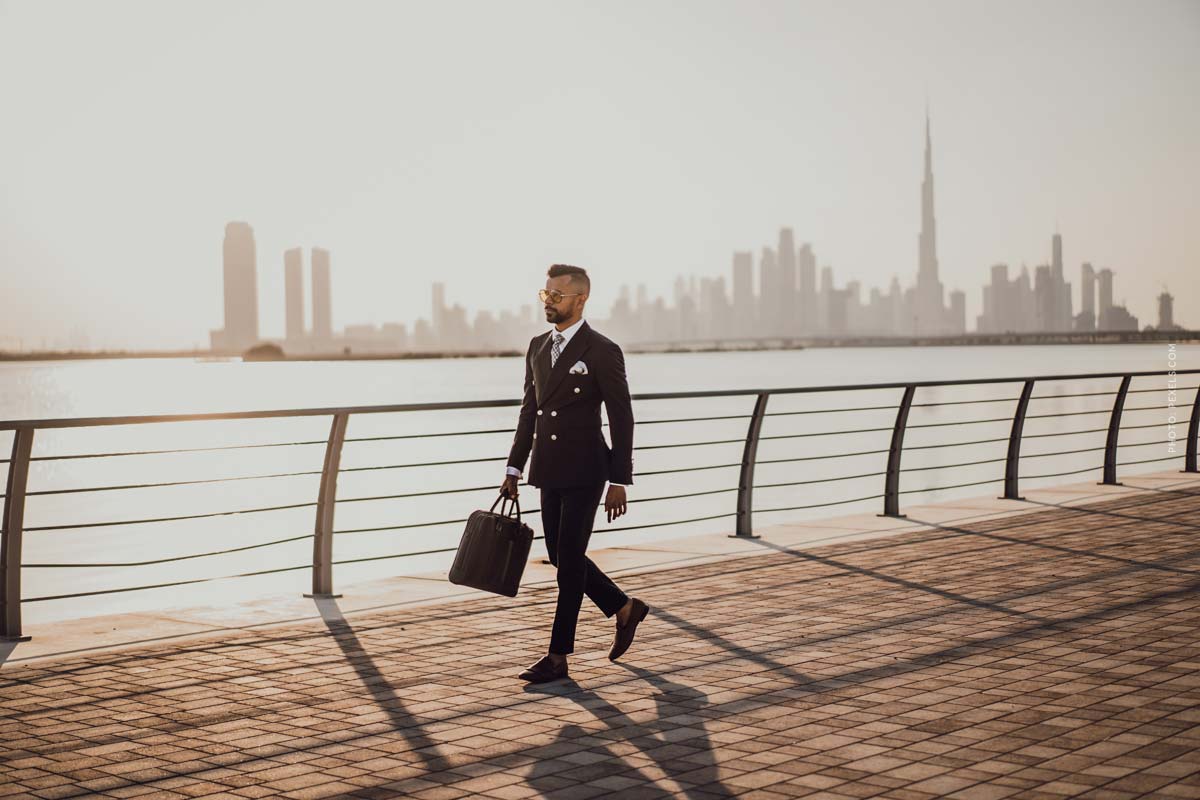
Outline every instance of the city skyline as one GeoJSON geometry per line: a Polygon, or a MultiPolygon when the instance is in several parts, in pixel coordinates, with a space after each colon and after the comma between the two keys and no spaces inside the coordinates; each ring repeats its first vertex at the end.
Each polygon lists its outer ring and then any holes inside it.
{"type": "MultiPolygon", "coordinates": [[[[607,317],[594,308],[587,315],[614,336],[632,343],[708,340],[828,338],[862,336],[943,336],[967,333],[965,292],[957,287],[947,293],[939,275],[931,120],[927,109],[920,200],[921,215],[914,282],[904,290],[895,274],[887,290],[872,286],[865,304],[859,280],[837,288],[832,265],[823,265],[817,281],[817,260],[812,242],[797,243],[792,227],[781,227],[776,248],[762,247],[756,288],[753,251],[734,251],[729,293],[724,277],[676,276],[672,302],[650,297],[644,283],[637,286],[636,300],[628,284],[622,284],[607,317]]],[[[447,305],[445,283],[432,282],[430,318],[347,325],[336,338],[331,329],[330,251],[314,246],[311,259],[313,327],[306,331],[303,315],[302,248],[284,251],[286,336],[274,340],[289,354],[513,349],[544,325],[537,305],[523,304],[518,312],[481,308],[471,320],[462,304],[447,305]]],[[[1062,235],[1056,231],[1051,238],[1049,263],[1037,265],[1032,280],[1025,264],[1017,277],[1009,279],[1007,263],[990,267],[990,282],[982,286],[982,310],[970,330],[980,333],[1058,333],[1078,331],[1139,331],[1138,318],[1113,300],[1113,271],[1105,267],[1097,273],[1090,262],[1080,264],[1079,314],[1066,273],[1062,235]]],[[[213,351],[236,353],[258,343],[257,310],[245,307],[257,297],[253,232],[244,221],[227,224],[224,251],[225,328],[211,333],[213,351]]],[[[1157,298],[1159,329],[1174,328],[1173,297],[1164,290],[1157,298]]]]}
{"type": "MultiPolygon", "coordinates": [[[[1200,295],[1198,200],[1200,109],[1190,101],[1200,64],[1200,7],[1164,0],[1137,7],[1107,3],[790,3],[655,5],[532,2],[511,8],[362,3],[351,14],[310,3],[172,4],[125,2],[72,6],[77,25],[64,29],[53,6],[0,1],[0,93],[15,124],[0,131],[0,297],[0,348],[86,341],[94,348],[191,348],[223,325],[221,286],[213,280],[214,234],[232,219],[253,223],[260,257],[259,295],[274,299],[286,293],[279,253],[296,245],[326,247],[337,261],[335,326],[426,316],[428,283],[439,280],[468,311],[525,304],[549,262],[585,263],[596,277],[592,307],[611,308],[624,282],[670,298],[674,276],[727,275],[731,251],[778,247],[780,226],[816,247],[815,283],[829,263],[840,285],[911,287],[920,226],[924,107],[927,99],[934,119],[937,277],[945,289],[963,288],[969,328],[983,311],[979,282],[991,264],[1047,263],[1046,238],[1057,228],[1067,241],[1066,279],[1077,293],[1080,261],[1117,270],[1115,293],[1140,320],[1152,319],[1164,285],[1182,299],[1200,295]]],[[[261,333],[280,337],[286,331],[286,306],[264,300],[258,313],[261,333]]]]}

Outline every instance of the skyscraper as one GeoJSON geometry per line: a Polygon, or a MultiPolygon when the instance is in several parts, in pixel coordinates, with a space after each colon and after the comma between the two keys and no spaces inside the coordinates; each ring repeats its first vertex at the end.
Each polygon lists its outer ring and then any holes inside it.
{"type": "Polygon", "coordinates": [[[816,328],[818,333],[822,335],[830,335],[830,320],[829,311],[831,304],[831,298],[834,293],[832,267],[827,265],[820,269],[820,282],[818,296],[818,303],[816,315],[816,328]]]}
{"type": "Polygon", "coordinates": [[[319,342],[328,342],[332,340],[331,305],[330,253],[324,249],[313,246],[311,253],[312,307],[312,337],[319,342]]]}
{"type": "Polygon", "coordinates": [[[210,337],[212,349],[216,351],[241,351],[255,344],[259,335],[257,303],[256,246],[252,227],[246,222],[231,222],[226,225],[223,246],[224,329],[211,331],[210,337]]]}
{"type": "Polygon", "coordinates": [[[431,323],[433,334],[437,339],[442,340],[447,336],[446,323],[445,285],[441,282],[433,282],[432,287],[431,323]]]}
{"type": "Polygon", "coordinates": [[[811,334],[816,332],[817,328],[816,311],[817,307],[816,282],[816,260],[810,243],[804,243],[801,247],[798,254],[798,290],[799,294],[798,303],[801,317],[800,328],[802,332],[811,334]]]}
{"type": "Polygon", "coordinates": [[[1073,307],[1069,283],[1065,281],[1061,234],[1056,231],[1052,236],[1051,281],[1052,308],[1053,312],[1046,330],[1061,331],[1067,331],[1072,329],[1073,307]]]}
{"type": "Polygon", "coordinates": [[[1056,299],[1052,267],[1046,264],[1036,266],[1034,284],[1036,331],[1048,331],[1057,330],[1055,325],[1056,299]]]}
{"type": "Polygon", "coordinates": [[[949,305],[948,310],[948,324],[949,329],[961,331],[965,331],[966,327],[965,292],[957,289],[949,291],[948,296],[949,305]]]}
{"type": "Polygon", "coordinates": [[[914,333],[926,335],[943,333],[946,329],[945,320],[946,313],[943,301],[943,287],[938,276],[938,261],[936,251],[936,220],[934,210],[934,181],[932,167],[932,150],[930,124],[927,112],[926,119],[924,169],[921,197],[921,228],[918,239],[918,273],[915,290],[914,333]]]}
{"type": "Polygon", "coordinates": [[[1008,276],[1008,265],[1001,263],[992,266],[990,272],[990,284],[984,287],[983,313],[977,323],[977,331],[982,332],[1002,332],[1015,329],[1013,322],[1008,316],[1010,289],[1010,282],[1008,276]]]}
{"type": "Polygon", "coordinates": [[[1113,306],[1113,274],[1110,269],[1104,268],[1097,273],[1098,289],[1097,327],[1102,330],[1110,329],[1108,324],[1111,310],[1113,306]]]}
{"type": "Polygon", "coordinates": [[[1015,316],[1017,323],[1015,330],[1024,331],[1031,331],[1036,330],[1036,303],[1032,284],[1027,265],[1022,264],[1021,271],[1013,283],[1016,299],[1014,303],[1015,316]]]}
{"type": "Polygon", "coordinates": [[[733,274],[732,278],[733,296],[732,302],[735,321],[733,327],[737,335],[742,336],[750,335],[753,331],[755,312],[755,298],[753,286],[753,253],[749,251],[740,251],[733,254],[733,274]]]}
{"type": "Polygon", "coordinates": [[[826,333],[831,336],[841,336],[848,332],[848,321],[849,289],[836,289],[831,287],[824,295],[827,306],[826,315],[826,333]]]}
{"type": "Polygon", "coordinates": [[[780,229],[777,255],[779,275],[779,285],[775,295],[776,307],[777,333],[784,335],[795,335],[798,331],[796,309],[796,291],[797,269],[796,249],[792,229],[785,227],[780,229]]]}
{"type": "Polygon", "coordinates": [[[772,336],[777,334],[778,312],[779,308],[777,301],[779,278],[778,262],[774,251],[768,247],[764,247],[761,254],[759,292],[759,313],[755,333],[759,336],[772,336]]]}
{"type": "Polygon", "coordinates": [[[1064,279],[1062,248],[1062,236],[1056,231],[1052,237],[1052,249],[1051,272],[1052,278],[1056,281],[1061,283],[1064,279]]]}
{"type": "Polygon", "coordinates": [[[302,249],[298,247],[284,252],[285,279],[285,341],[295,341],[302,339],[305,334],[305,326],[302,263],[302,249]]]}
{"type": "Polygon", "coordinates": [[[1113,274],[1111,270],[1106,268],[1097,272],[1099,301],[1097,329],[1105,331],[1138,331],[1138,320],[1128,310],[1124,305],[1117,305],[1113,303],[1113,274]]]}
{"type": "Polygon", "coordinates": [[[1173,319],[1173,296],[1165,290],[1158,297],[1158,330],[1173,330],[1177,328],[1173,319]]]}
{"type": "Polygon", "coordinates": [[[1095,271],[1090,263],[1084,262],[1081,268],[1081,311],[1076,320],[1076,329],[1089,331],[1096,329],[1096,286],[1095,271]]]}

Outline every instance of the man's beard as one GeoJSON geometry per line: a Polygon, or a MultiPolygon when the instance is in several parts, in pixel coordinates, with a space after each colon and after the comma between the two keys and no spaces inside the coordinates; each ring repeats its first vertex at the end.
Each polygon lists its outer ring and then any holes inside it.
{"type": "Polygon", "coordinates": [[[553,308],[545,309],[548,322],[556,324],[566,318],[565,315],[561,314],[557,309],[553,308]]]}

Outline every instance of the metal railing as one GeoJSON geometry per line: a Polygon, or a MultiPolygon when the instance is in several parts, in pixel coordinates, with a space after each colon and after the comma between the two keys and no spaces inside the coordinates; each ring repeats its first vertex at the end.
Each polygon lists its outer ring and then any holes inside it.
{"type": "MultiPolygon", "coordinates": [[[[516,407],[518,399],[198,414],[0,421],[0,431],[13,431],[11,459],[0,459],[8,468],[0,544],[0,639],[22,641],[21,604],[160,588],[307,569],[312,570],[312,592],[305,597],[334,597],[333,565],[451,552],[454,547],[333,561],[333,536],[339,534],[408,530],[465,522],[465,518],[335,530],[334,513],[337,504],[483,491],[500,485],[478,486],[338,499],[337,481],[340,474],[405,468],[503,462],[505,457],[456,459],[342,468],[341,455],[346,442],[369,442],[511,433],[511,427],[348,438],[347,425],[351,415],[516,407]],[[21,568],[116,567],[144,566],[253,550],[310,538],[308,534],[217,551],[148,561],[105,564],[22,564],[22,544],[25,533],[155,523],[285,510],[315,506],[312,563],[218,577],[31,598],[21,596],[21,568]],[[225,482],[320,475],[317,501],[167,517],[36,526],[25,526],[26,497],[225,482]],[[322,469],[246,476],[28,491],[30,465],[36,462],[320,445],[326,447],[322,469]],[[207,447],[33,456],[34,434],[40,430],[182,422],[282,418],[286,417],[328,417],[332,421],[326,439],[207,447]]],[[[631,503],[659,502],[736,491],[735,509],[725,513],[607,529],[627,531],[735,517],[735,537],[753,538],[753,514],[825,508],[882,498],[882,516],[900,517],[900,496],[1003,482],[1005,499],[1019,500],[1021,445],[1027,439],[1106,432],[1105,446],[1026,455],[1035,458],[1103,451],[1102,461],[1084,469],[1024,476],[1028,479],[1059,477],[1102,469],[1102,484],[1117,485],[1117,467],[1178,459],[1178,455],[1125,462],[1116,461],[1123,412],[1163,409],[1172,405],[1124,408],[1128,394],[1167,391],[1166,387],[1130,389],[1133,378],[1166,376],[1167,371],[1149,371],[759,389],[634,394],[635,401],[651,401],[754,397],[752,413],[644,420],[639,426],[749,419],[744,437],[637,446],[641,451],[742,444],[741,461],[634,472],[643,477],[739,467],[739,482],[733,487],[632,499],[631,503]],[[900,484],[905,433],[910,429],[1010,422],[1009,436],[909,446],[908,451],[1007,442],[1006,457],[913,468],[907,471],[957,468],[1004,462],[1003,475],[991,479],[901,491],[900,484]],[[753,489],[771,489],[883,477],[883,493],[838,500],[772,508],[754,508],[753,489]],[[885,471],[755,484],[756,465],[782,464],[887,454],[885,471]],[[888,448],[771,459],[757,458],[760,441],[890,433],[888,448]],[[896,410],[893,425],[762,436],[764,418],[818,414],[831,415],[896,410]],[[767,412],[771,396],[891,390],[902,390],[896,404],[767,412]],[[910,425],[908,419],[912,408],[1014,402],[1013,415],[910,425]],[[1022,384],[1019,397],[913,403],[919,389],[1010,384],[1022,384]],[[1025,420],[1108,414],[1106,427],[1023,435],[1025,420]],[[1031,400],[1113,396],[1111,409],[1028,414],[1031,400]],[[1033,396],[1035,384],[1120,378],[1116,390],[1033,396]]],[[[1200,386],[1173,388],[1178,393],[1193,391],[1184,458],[1184,472],[1197,473],[1197,442],[1200,423],[1200,386]]],[[[1124,426],[1124,430],[1164,427],[1158,424],[1124,426]]],[[[1176,370],[1175,375],[1200,374],[1200,370],[1176,370]]]]}

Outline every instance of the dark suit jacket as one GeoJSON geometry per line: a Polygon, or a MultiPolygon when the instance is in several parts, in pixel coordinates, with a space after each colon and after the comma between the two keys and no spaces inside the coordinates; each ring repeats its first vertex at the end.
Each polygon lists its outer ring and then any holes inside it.
{"type": "Polygon", "coordinates": [[[532,451],[532,459],[527,478],[529,484],[541,488],[563,488],[593,485],[606,481],[632,485],[632,444],[634,421],[623,356],[620,346],[593,330],[585,320],[564,348],[552,370],[550,360],[552,343],[550,331],[532,338],[527,352],[523,400],[508,465],[522,471],[532,451]],[[610,428],[611,449],[602,435],[600,404],[605,404],[610,428]],[[578,360],[586,363],[588,374],[568,374],[578,360]]]}

